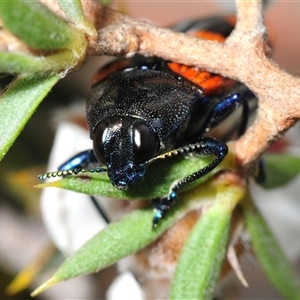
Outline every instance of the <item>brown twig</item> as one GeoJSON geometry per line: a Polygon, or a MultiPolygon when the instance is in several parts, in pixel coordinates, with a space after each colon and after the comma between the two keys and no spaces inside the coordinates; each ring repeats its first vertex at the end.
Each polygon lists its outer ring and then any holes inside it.
{"type": "Polygon", "coordinates": [[[266,31],[262,19],[262,9],[260,1],[246,1],[236,0],[237,8],[237,23],[236,28],[224,44],[212,41],[203,40],[180,33],[175,33],[168,29],[156,27],[144,21],[139,21],[104,7],[99,7],[97,11],[98,17],[96,26],[98,30],[98,41],[90,41],[89,53],[93,55],[121,55],[130,56],[137,53],[146,56],[157,56],[169,60],[197,67],[235,79],[244,83],[256,94],[259,100],[258,114],[254,123],[247,131],[235,144],[235,149],[240,165],[247,168],[269,147],[271,143],[279,139],[285,131],[295,124],[300,118],[300,79],[287,73],[269,58],[270,51],[265,41],[266,31]]]}

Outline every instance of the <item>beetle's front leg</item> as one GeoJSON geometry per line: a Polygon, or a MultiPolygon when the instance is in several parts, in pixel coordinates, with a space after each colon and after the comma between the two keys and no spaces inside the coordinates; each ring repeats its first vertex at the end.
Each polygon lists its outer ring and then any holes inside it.
{"type": "Polygon", "coordinates": [[[210,137],[203,137],[197,143],[193,144],[177,149],[171,152],[178,153],[189,154],[189,153],[201,156],[208,156],[213,155],[217,157],[205,167],[194,173],[175,182],[173,186],[171,186],[169,194],[162,198],[157,198],[152,200],[153,206],[156,210],[153,220],[153,227],[156,227],[158,223],[174,204],[177,198],[177,193],[184,187],[207,174],[211,171],[223,160],[225,156],[228,152],[228,148],[226,144],[214,138],[210,137]]]}
{"type": "Polygon", "coordinates": [[[79,153],[78,153],[59,166],[58,170],[62,171],[65,170],[77,169],[82,168],[86,168],[89,164],[94,163],[98,163],[97,159],[94,154],[93,150],[86,150],[79,153]]]}

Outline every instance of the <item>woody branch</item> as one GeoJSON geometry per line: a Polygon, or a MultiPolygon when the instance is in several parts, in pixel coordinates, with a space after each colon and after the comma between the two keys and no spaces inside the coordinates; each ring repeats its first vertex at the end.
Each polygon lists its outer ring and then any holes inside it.
{"type": "Polygon", "coordinates": [[[266,29],[263,23],[261,2],[257,0],[249,1],[236,0],[237,14],[237,23],[234,31],[223,44],[218,42],[199,39],[182,33],[175,33],[168,29],[156,27],[144,21],[139,21],[99,5],[96,10],[86,12],[90,17],[98,30],[98,36],[96,40],[90,40],[89,51],[91,55],[121,55],[130,56],[137,53],[146,56],[157,56],[169,60],[197,67],[235,79],[244,83],[255,93],[259,100],[259,107],[257,117],[254,123],[240,139],[235,142],[235,149],[240,165],[246,167],[256,160],[272,143],[280,138],[284,132],[296,123],[300,118],[300,79],[285,72],[270,58],[270,50],[265,42],[266,34],[266,29]]]}

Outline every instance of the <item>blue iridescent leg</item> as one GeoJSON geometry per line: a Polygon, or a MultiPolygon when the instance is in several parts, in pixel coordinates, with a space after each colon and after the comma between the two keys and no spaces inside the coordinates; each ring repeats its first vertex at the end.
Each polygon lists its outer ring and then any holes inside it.
{"type": "Polygon", "coordinates": [[[223,159],[228,152],[228,148],[226,144],[218,140],[211,137],[203,137],[197,143],[176,149],[173,153],[178,153],[187,154],[192,153],[196,155],[207,156],[213,155],[217,158],[214,160],[205,167],[196,172],[195,172],[188,176],[183,178],[178,181],[171,187],[168,195],[162,198],[153,199],[152,201],[153,205],[156,210],[153,220],[153,227],[156,227],[161,218],[165,215],[174,204],[177,198],[177,193],[184,187],[190,183],[202,177],[212,171],[223,159]]]}
{"type": "MultiPolygon", "coordinates": [[[[187,153],[192,153],[198,155],[215,155],[217,158],[204,168],[178,181],[175,185],[171,187],[170,192],[167,196],[153,200],[153,205],[156,211],[153,221],[153,226],[156,227],[159,221],[168,211],[174,204],[177,198],[177,192],[185,186],[207,174],[215,168],[224,158],[228,151],[226,144],[220,141],[210,137],[200,138],[199,143],[180,148],[183,149],[190,149],[184,152],[187,153]]],[[[240,93],[236,93],[228,96],[218,102],[213,109],[206,123],[206,131],[208,131],[223,121],[240,106],[243,108],[242,113],[241,122],[239,126],[238,133],[239,136],[243,134],[246,130],[249,112],[248,102],[246,101],[255,97],[253,93],[249,90],[240,93]]],[[[178,152],[184,153],[178,149],[175,150],[178,152]]]]}
{"type": "Polygon", "coordinates": [[[83,168],[86,168],[89,164],[94,163],[98,163],[97,159],[94,154],[93,150],[86,150],[77,154],[71,158],[66,161],[66,162],[59,166],[58,170],[62,170],[60,171],[67,170],[83,168]]]}
{"type": "Polygon", "coordinates": [[[241,136],[245,132],[247,125],[249,113],[249,109],[248,100],[256,99],[255,98],[254,94],[249,90],[244,91],[246,92],[236,93],[228,96],[223,99],[217,103],[207,121],[207,128],[208,130],[219,124],[231,114],[240,106],[242,106],[242,111],[241,122],[238,129],[238,136],[241,136]]]}
{"type": "MultiPolygon", "coordinates": [[[[238,129],[238,136],[240,136],[246,131],[249,113],[249,108],[248,101],[251,100],[256,99],[254,94],[249,90],[247,90],[241,93],[233,94],[225,98],[215,106],[208,122],[208,128],[214,127],[222,121],[238,107],[242,105],[243,109],[242,111],[241,122],[238,129]]],[[[265,165],[263,159],[259,159],[256,172],[255,171],[254,177],[255,181],[259,184],[263,184],[266,179],[266,174],[265,165]]]]}

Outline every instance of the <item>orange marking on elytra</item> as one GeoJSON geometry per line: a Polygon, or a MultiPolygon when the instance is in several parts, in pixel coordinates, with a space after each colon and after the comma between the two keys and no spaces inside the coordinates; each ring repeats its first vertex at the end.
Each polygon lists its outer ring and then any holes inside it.
{"type": "MultiPolygon", "coordinates": [[[[204,89],[204,94],[208,95],[221,93],[236,83],[235,81],[213,73],[207,72],[209,71],[202,70],[196,67],[191,67],[181,64],[173,62],[169,62],[168,67],[174,72],[180,75],[189,80],[198,86],[204,89]]],[[[199,31],[191,33],[190,34],[195,36],[199,38],[221,42],[225,42],[226,38],[220,34],[204,30],[199,31]]]]}

